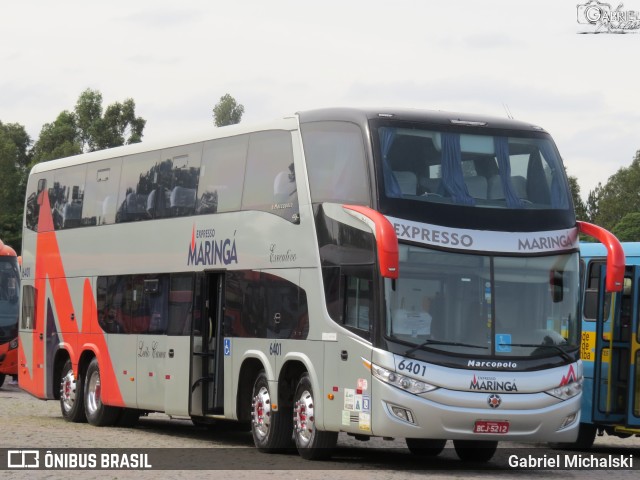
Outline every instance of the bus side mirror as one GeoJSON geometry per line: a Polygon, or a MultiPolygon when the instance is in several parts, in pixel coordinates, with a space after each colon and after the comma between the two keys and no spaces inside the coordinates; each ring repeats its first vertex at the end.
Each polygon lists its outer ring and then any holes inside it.
{"type": "Polygon", "coordinates": [[[564,288],[563,273],[562,271],[550,270],[550,286],[552,298],[554,303],[558,303],[563,301],[563,292],[564,288]]]}

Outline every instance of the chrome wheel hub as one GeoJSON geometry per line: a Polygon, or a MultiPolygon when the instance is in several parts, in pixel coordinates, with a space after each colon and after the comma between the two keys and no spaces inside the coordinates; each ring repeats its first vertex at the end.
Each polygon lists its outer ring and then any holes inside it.
{"type": "Polygon", "coordinates": [[[72,370],[70,369],[62,379],[60,387],[60,397],[65,411],[69,413],[72,409],[75,402],[76,396],[76,380],[72,370]]]}
{"type": "Polygon", "coordinates": [[[94,371],[89,379],[87,387],[87,401],[86,406],[89,413],[93,414],[102,406],[101,399],[101,388],[99,372],[94,371]]]}
{"type": "Polygon", "coordinates": [[[312,440],[315,424],[313,397],[309,391],[305,390],[296,402],[294,406],[294,429],[298,445],[305,448],[312,440]]]}
{"type": "Polygon", "coordinates": [[[252,423],[255,434],[262,439],[268,436],[271,422],[271,405],[269,393],[266,387],[261,387],[258,392],[253,398],[251,416],[252,414],[252,423]]]}

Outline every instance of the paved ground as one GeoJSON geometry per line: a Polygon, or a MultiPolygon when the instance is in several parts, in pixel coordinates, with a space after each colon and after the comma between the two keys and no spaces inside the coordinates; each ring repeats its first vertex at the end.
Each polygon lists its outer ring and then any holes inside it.
{"type": "MultiPolygon", "coordinates": [[[[265,455],[253,449],[250,433],[229,429],[219,431],[193,426],[189,419],[173,419],[161,414],[153,414],[143,418],[135,428],[101,428],[65,422],[61,416],[58,402],[37,400],[15,386],[6,384],[0,390],[0,424],[4,433],[0,438],[0,449],[32,448],[53,449],[62,448],[77,449],[88,448],[175,449],[180,448],[185,450],[162,450],[163,459],[186,470],[124,471],[26,471],[14,470],[0,471],[0,478],[22,479],[51,478],[149,479],[164,478],[231,478],[302,479],[325,480],[329,477],[353,479],[401,479],[428,476],[433,479],[478,478],[568,478],[638,478],[638,471],[539,471],[535,470],[515,471],[506,468],[487,470],[464,471],[452,448],[447,448],[442,455],[426,463],[410,454],[399,440],[391,442],[378,439],[363,443],[345,435],[340,436],[336,454],[330,462],[306,462],[294,454],[265,455]],[[210,455],[218,469],[214,471],[188,470],[189,463],[203,454],[210,455]]],[[[640,438],[623,439],[605,436],[596,439],[596,451],[618,455],[634,455],[634,459],[640,466],[640,438]]],[[[507,453],[499,451],[496,457],[504,466],[507,453]]],[[[557,451],[548,450],[548,456],[557,455],[557,451]]]]}

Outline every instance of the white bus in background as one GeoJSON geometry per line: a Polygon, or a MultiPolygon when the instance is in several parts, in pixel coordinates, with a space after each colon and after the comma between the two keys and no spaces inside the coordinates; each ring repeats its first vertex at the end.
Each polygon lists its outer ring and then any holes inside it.
{"type": "MultiPolygon", "coordinates": [[[[540,128],[510,120],[427,111],[328,109],[304,112],[259,126],[238,125],[159,144],[138,144],[37,164],[30,173],[25,209],[19,358],[21,387],[43,399],[59,399],[64,418],[101,426],[133,422],[150,410],[191,417],[197,424],[224,419],[250,424],[256,447],[273,452],[294,444],[305,459],[328,457],[340,431],[365,439],[372,436],[404,438],[415,454],[437,455],[451,439],[461,459],[489,460],[500,440],[573,442],[580,422],[582,367],[579,356],[579,282],[578,231],[587,231],[608,242],[610,272],[621,266],[617,240],[595,226],[576,222],[564,169],[551,137],[540,128]]],[[[619,288],[620,277],[613,274],[610,289],[619,288]]]]}

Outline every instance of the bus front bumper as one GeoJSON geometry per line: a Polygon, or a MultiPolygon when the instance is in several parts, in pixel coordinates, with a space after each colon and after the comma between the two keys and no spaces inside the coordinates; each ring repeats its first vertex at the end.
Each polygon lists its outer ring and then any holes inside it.
{"type": "Polygon", "coordinates": [[[441,388],[421,395],[414,395],[374,379],[372,387],[372,398],[378,399],[371,406],[371,430],[374,435],[387,437],[502,441],[571,443],[576,440],[580,418],[581,395],[562,401],[545,393],[504,393],[456,391],[441,388]]]}

